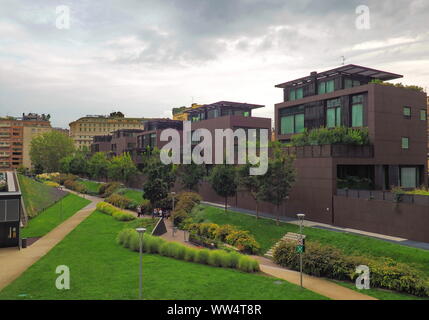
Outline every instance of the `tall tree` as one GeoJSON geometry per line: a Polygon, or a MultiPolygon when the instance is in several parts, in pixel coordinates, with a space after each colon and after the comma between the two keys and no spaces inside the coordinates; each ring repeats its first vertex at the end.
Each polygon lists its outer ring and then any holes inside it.
{"type": "Polygon", "coordinates": [[[225,212],[227,212],[228,197],[231,197],[235,195],[237,191],[237,174],[235,166],[226,164],[220,165],[215,165],[210,175],[209,180],[212,187],[215,192],[220,196],[224,198],[225,212]]]}
{"type": "Polygon", "coordinates": [[[97,179],[103,178],[107,177],[109,165],[109,161],[106,156],[107,155],[103,152],[96,152],[88,161],[88,172],[91,177],[97,179]]]}
{"type": "Polygon", "coordinates": [[[189,164],[182,164],[177,167],[177,175],[182,185],[187,189],[191,191],[198,191],[198,187],[206,172],[204,165],[199,165],[192,162],[189,164]]]}
{"type": "Polygon", "coordinates": [[[57,131],[50,131],[37,136],[32,139],[30,145],[30,156],[33,166],[42,168],[46,172],[52,172],[59,171],[60,167],[60,160],[65,157],[72,155],[75,150],[73,140],[69,137],[57,131]]]}
{"type": "Polygon", "coordinates": [[[253,165],[249,163],[241,166],[237,169],[238,184],[239,188],[249,192],[249,193],[255,201],[256,205],[256,218],[259,219],[259,203],[261,199],[262,180],[260,175],[250,175],[250,169],[253,165]]]}
{"type": "Polygon", "coordinates": [[[138,170],[130,156],[128,152],[118,156],[113,157],[110,161],[108,168],[108,175],[111,179],[124,182],[128,182],[130,178],[138,172],[138,170]]]}
{"type": "Polygon", "coordinates": [[[261,185],[258,193],[261,200],[269,202],[277,206],[277,216],[276,223],[279,224],[280,212],[279,208],[282,201],[286,199],[295,180],[296,173],[293,164],[294,158],[289,156],[277,145],[273,145],[273,155],[269,160],[267,174],[260,176],[261,185]]]}

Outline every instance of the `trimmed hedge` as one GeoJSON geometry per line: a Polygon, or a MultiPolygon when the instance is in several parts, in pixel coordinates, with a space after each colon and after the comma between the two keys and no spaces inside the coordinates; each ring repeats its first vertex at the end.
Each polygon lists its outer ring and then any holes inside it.
{"type": "Polygon", "coordinates": [[[97,210],[108,215],[110,215],[117,220],[122,221],[128,221],[136,219],[136,217],[130,213],[126,212],[125,212],[114,206],[108,203],[104,202],[98,202],[96,206],[97,210]]]}
{"type": "MultiPolygon", "coordinates": [[[[244,272],[255,272],[259,271],[259,263],[254,259],[247,256],[236,253],[230,253],[220,250],[197,249],[188,247],[176,242],[169,242],[161,238],[149,235],[144,233],[142,247],[144,252],[149,253],[158,254],[176,259],[219,267],[239,269],[244,272]]],[[[139,251],[139,235],[135,229],[124,229],[119,232],[117,238],[118,244],[133,251],[139,251]]]]}
{"type": "MultiPolygon", "coordinates": [[[[319,277],[325,277],[340,280],[349,280],[353,281],[359,276],[355,272],[356,267],[360,265],[367,265],[370,269],[370,279],[372,287],[378,287],[411,294],[418,296],[429,296],[429,280],[422,274],[418,271],[405,264],[396,262],[389,258],[382,258],[378,259],[359,256],[347,256],[340,250],[331,246],[321,244],[317,242],[307,242],[305,253],[303,255],[303,270],[305,273],[319,277]]],[[[274,251],[274,262],[284,267],[299,270],[299,253],[295,251],[296,244],[292,242],[282,241],[274,251]]]]}

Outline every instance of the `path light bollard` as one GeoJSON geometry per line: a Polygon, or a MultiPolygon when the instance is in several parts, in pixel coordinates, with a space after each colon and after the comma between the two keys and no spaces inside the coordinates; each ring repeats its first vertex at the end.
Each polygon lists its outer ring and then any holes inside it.
{"type": "Polygon", "coordinates": [[[177,227],[173,226],[172,230],[172,234],[174,238],[177,231],[177,227]]]}
{"type": "Polygon", "coordinates": [[[143,236],[146,230],[146,228],[136,228],[137,233],[138,231],[139,237],[139,242],[140,264],[139,284],[139,298],[141,301],[142,297],[142,266],[143,262],[142,260],[143,256],[142,254],[143,240],[143,236]]]}
{"type": "Polygon", "coordinates": [[[303,286],[303,257],[303,253],[305,249],[305,247],[302,233],[303,221],[305,217],[305,214],[301,213],[299,214],[297,214],[297,216],[300,221],[300,234],[299,243],[297,247],[297,251],[299,252],[300,258],[300,284],[302,288],[303,286]]]}

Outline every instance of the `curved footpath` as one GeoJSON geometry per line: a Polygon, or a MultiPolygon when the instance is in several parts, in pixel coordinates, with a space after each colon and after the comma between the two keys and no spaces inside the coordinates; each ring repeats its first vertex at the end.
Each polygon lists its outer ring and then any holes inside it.
{"type": "MultiPolygon", "coordinates": [[[[104,200],[98,197],[90,196],[86,195],[85,197],[92,202],[79,211],[29,247],[22,250],[15,248],[5,248],[0,249],[0,291],[15,280],[26,270],[46,254],[94,211],[97,203],[104,200]]],[[[334,283],[320,278],[304,275],[303,278],[304,287],[309,290],[335,300],[377,300],[377,299],[338,285],[334,283]]],[[[261,271],[267,274],[290,282],[299,285],[300,278],[298,272],[279,267],[270,260],[266,258],[258,256],[254,256],[260,263],[260,267],[261,271]]],[[[177,230],[174,237],[172,233],[172,226],[171,221],[165,220],[168,232],[162,236],[165,240],[180,242],[188,246],[194,246],[185,241],[185,233],[181,230],[177,230]]],[[[68,192],[75,193],[74,191],[67,190],[68,192]]],[[[130,212],[136,215],[136,212],[130,212]]]]}

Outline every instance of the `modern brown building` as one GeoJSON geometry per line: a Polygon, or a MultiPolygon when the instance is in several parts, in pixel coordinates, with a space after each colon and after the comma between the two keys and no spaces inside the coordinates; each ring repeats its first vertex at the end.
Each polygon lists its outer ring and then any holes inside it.
{"type": "Polygon", "coordinates": [[[0,169],[11,169],[20,167],[31,168],[30,150],[31,140],[38,135],[52,130],[49,119],[50,117],[46,115],[40,115],[32,113],[27,114],[23,114],[22,117],[10,117],[0,118],[0,169]]]}
{"type": "Polygon", "coordinates": [[[88,115],[70,123],[70,136],[74,141],[76,148],[81,149],[86,146],[89,150],[95,136],[109,135],[118,130],[123,129],[138,129],[142,130],[144,127],[142,122],[143,118],[132,118],[120,117],[114,114],[108,116],[100,115],[88,115]]]}
{"type": "Polygon", "coordinates": [[[334,197],[337,193],[337,181],[351,178],[367,182],[367,188],[374,190],[388,190],[395,186],[411,188],[427,185],[427,125],[426,108],[427,98],[425,93],[381,83],[377,80],[385,81],[401,78],[401,75],[355,65],[348,65],[320,73],[313,72],[308,76],[276,85],[284,91],[284,101],[275,105],[276,140],[289,144],[291,137],[295,134],[321,127],[333,128],[340,126],[368,129],[370,143],[364,146],[342,145],[333,145],[290,147],[286,149],[296,155],[297,180],[287,203],[286,214],[293,215],[298,212],[305,212],[309,220],[335,224],[337,213],[334,209],[334,197]]]}

